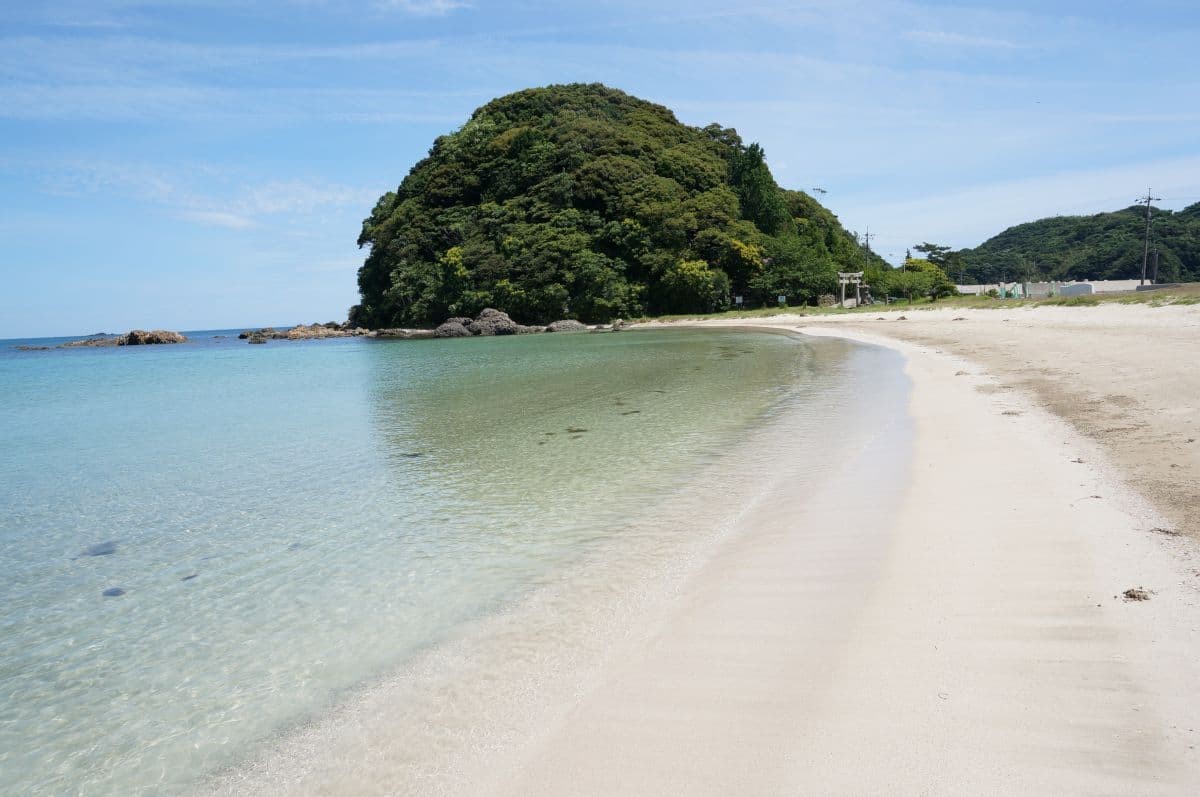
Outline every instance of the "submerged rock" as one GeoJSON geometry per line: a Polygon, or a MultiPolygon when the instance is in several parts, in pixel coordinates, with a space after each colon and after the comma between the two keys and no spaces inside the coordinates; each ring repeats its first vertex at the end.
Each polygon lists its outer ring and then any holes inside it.
{"type": "Polygon", "coordinates": [[[91,557],[111,555],[115,553],[117,549],[117,542],[111,540],[89,546],[81,551],[79,556],[84,557],[91,557]]]}
{"type": "Polygon", "coordinates": [[[102,592],[103,597],[118,597],[127,593],[123,588],[117,587],[110,587],[102,592]]]}

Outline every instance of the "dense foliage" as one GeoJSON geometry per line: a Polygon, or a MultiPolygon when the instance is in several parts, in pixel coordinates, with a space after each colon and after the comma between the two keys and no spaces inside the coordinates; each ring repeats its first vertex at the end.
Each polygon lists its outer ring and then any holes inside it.
{"type": "MultiPolygon", "coordinates": [[[[1090,216],[1065,216],[1049,218],[1012,227],[975,248],[952,253],[942,252],[943,266],[956,280],[961,275],[969,283],[990,283],[1002,278],[1008,280],[1070,280],[1133,279],[1141,276],[1145,235],[1145,206],[1133,206],[1122,210],[1090,216]]],[[[1200,207],[1199,203],[1177,212],[1155,209],[1152,216],[1151,251],[1147,275],[1153,276],[1153,249],[1159,250],[1159,281],[1200,281],[1200,207]]]]}
{"type": "Polygon", "coordinates": [[[831,213],[805,193],[778,188],[757,144],[744,145],[736,131],[713,124],[701,129],[680,124],[669,110],[595,83],[528,89],[493,101],[477,110],[461,129],[436,140],[427,158],[417,163],[396,191],[383,195],[364,223],[358,245],[370,248],[359,274],[361,301],[351,312],[353,322],[373,327],[426,325],[494,306],[529,324],[570,317],[592,322],[651,313],[708,312],[729,307],[732,295],[743,295],[749,304],[772,302],[782,293],[795,305],[835,291],[837,271],[883,263],[862,249],[831,213]]]}
{"type": "Polygon", "coordinates": [[[920,298],[936,299],[958,294],[955,284],[943,269],[932,260],[913,258],[909,255],[900,268],[871,269],[867,272],[866,277],[875,298],[892,297],[900,297],[907,298],[911,301],[920,298]]]}

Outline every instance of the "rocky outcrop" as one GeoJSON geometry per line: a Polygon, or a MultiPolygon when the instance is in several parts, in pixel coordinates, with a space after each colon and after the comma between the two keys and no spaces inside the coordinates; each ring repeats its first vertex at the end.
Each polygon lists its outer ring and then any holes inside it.
{"type": "Polygon", "coordinates": [[[166,330],[134,330],[122,335],[109,335],[68,342],[60,344],[58,348],[95,347],[171,344],[187,342],[187,337],[177,332],[166,330]]]}
{"type": "Polygon", "coordinates": [[[338,325],[314,324],[306,326],[302,324],[292,328],[283,333],[284,337],[289,340],[318,339],[353,336],[354,332],[345,330],[338,325]]]}
{"type": "Polygon", "coordinates": [[[456,319],[451,319],[438,326],[434,331],[434,336],[440,338],[470,337],[473,333],[462,323],[456,319]]]}
{"type": "Polygon", "coordinates": [[[518,334],[518,325],[504,312],[491,308],[486,308],[480,312],[467,328],[474,335],[486,336],[509,335],[518,334]]]}
{"type": "Polygon", "coordinates": [[[152,345],[182,343],[188,341],[185,336],[177,332],[166,330],[154,330],[150,331],[138,330],[133,330],[118,340],[118,345],[152,345]]]}
{"type": "Polygon", "coordinates": [[[429,339],[435,337],[435,330],[421,329],[391,328],[374,330],[366,333],[366,336],[372,338],[395,339],[429,339]]]}
{"type": "Polygon", "coordinates": [[[308,325],[301,324],[286,330],[277,330],[273,328],[265,328],[244,331],[238,335],[239,339],[247,340],[247,342],[260,344],[272,340],[303,340],[350,337],[368,335],[368,330],[362,328],[339,324],[335,322],[327,322],[308,325]]]}
{"type": "Polygon", "coordinates": [[[554,321],[545,328],[545,332],[563,332],[586,331],[588,326],[576,320],[570,319],[554,321]]]}
{"type": "Polygon", "coordinates": [[[610,325],[600,324],[593,327],[589,327],[590,331],[595,332],[619,332],[629,327],[623,319],[614,319],[610,325]]]}

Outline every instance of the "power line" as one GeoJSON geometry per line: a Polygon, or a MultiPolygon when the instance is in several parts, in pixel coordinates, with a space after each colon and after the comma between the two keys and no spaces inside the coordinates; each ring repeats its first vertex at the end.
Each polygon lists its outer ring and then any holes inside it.
{"type": "Polygon", "coordinates": [[[1145,203],[1146,207],[1146,220],[1144,250],[1142,267],[1140,284],[1145,286],[1149,251],[1149,245],[1151,225],[1151,218],[1152,210],[1151,203],[1154,201],[1161,201],[1161,198],[1153,197],[1149,189],[1145,197],[1141,197],[1137,200],[1139,204],[1145,203]]]}

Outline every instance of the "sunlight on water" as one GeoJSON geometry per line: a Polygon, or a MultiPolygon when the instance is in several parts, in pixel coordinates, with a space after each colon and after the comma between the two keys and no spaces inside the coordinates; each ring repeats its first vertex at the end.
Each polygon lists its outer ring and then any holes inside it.
{"type": "Polygon", "coordinates": [[[0,636],[0,791],[27,794],[177,790],[245,757],[252,747],[323,710],[355,687],[462,636],[463,630],[558,581],[574,564],[600,551],[634,544],[638,522],[786,408],[819,404],[832,388],[846,389],[846,344],[755,333],[673,330],[418,342],[348,340],[257,346],[208,339],[193,347],[0,354],[0,535],[4,610],[0,636]]]}

